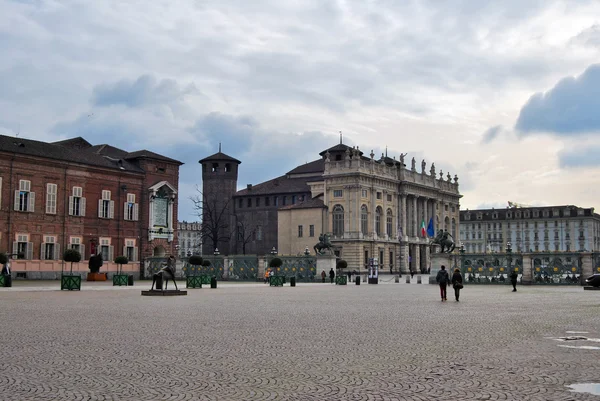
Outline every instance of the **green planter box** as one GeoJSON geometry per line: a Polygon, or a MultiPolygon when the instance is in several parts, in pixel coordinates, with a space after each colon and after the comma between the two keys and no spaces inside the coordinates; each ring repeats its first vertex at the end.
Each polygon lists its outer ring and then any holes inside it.
{"type": "Polygon", "coordinates": [[[283,286],[284,282],[284,276],[273,276],[269,278],[269,282],[270,286],[283,286]]]}
{"type": "Polygon", "coordinates": [[[81,276],[79,275],[63,275],[65,274],[61,275],[61,290],[80,290],[81,288],[81,276]]]}
{"type": "Polygon", "coordinates": [[[4,275],[0,275],[0,287],[4,287],[5,285],[5,277],[4,275]]]}
{"type": "Polygon", "coordinates": [[[202,280],[203,276],[186,276],[186,288],[202,288],[203,281],[202,280]]]}
{"type": "Polygon", "coordinates": [[[205,284],[210,285],[211,283],[211,277],[208,275],[202,275],[200,276],[201,284],[205,284]]]}
{"type": "Polygon", "coordinates": [[[335,278],[335,284],[338,285],[347,285],[347,276],[345,275],[340,275],[335,278]]]}
{"type": "Polygon", "coordinates": [[[113,274],[113,286],[127,286],[128,284],[128,275],[119,274],[115,274],[114,276],[113,274]]]}

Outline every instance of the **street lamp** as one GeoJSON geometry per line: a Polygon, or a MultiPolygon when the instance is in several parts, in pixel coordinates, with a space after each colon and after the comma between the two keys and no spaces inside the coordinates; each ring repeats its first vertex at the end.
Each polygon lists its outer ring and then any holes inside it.
{"type": "Polygon", "coordinates": [[[464,260],[465,248],[464,244],[461,243],[460,248],[459,246],[459,251],[461,258],[461,271],[464,272],[464,260]]]}
{"type": "Polygon", "coordinates": [[[306,246],[304,251],[304,255],[307,256],[311,255],[310,254],[310,252],[308,246],[306,246]]]}
{"type": "Polygon", "coordinates": [[[276,246],[273,246],[271,252],[270,251],[271,255],[275,256],[277,255],[277,251],[275,247],[276,246]]]}
{"type": "Polygon", "coordinates": [[[508,265],[507,268],[510,275],[512,273],[511,269],[512,257],[512,250],[511,243],[509,240],[506,244],[506,246],[505,250],[507,254],[507,263],[508,265]]]}
{"type": "Polygon", "coordinates": [[[214,252],[214,256],[219,256],[220,254],[219,250],[217,249],[219,248],[215,248],[214,252]]]}

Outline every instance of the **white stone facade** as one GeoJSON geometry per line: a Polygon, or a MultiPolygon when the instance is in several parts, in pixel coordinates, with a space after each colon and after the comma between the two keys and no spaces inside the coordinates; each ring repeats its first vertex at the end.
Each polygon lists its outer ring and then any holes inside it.
{"type": "Polygon", "coordinates": [[[192,255],[202,255],[202,249],[201,222],[189,222],[183,221],[178,223],[178,242],[179,248],[178,253],[178,257],[182,259],[192,255]]]}

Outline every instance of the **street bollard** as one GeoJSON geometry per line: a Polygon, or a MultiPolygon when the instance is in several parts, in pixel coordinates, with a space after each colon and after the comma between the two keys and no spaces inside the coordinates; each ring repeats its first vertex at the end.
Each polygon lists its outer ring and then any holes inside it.
{"type": "Polygon", "coordinates": [[[163,275],[158,275],[155,282],[155,289],[158,290],[162,290],[163,283],[162,276],[163,275]]]}
{"type": "Polygon", "coordinates": [[[421,278],[421,276],[418,276],[417,279],[417,284],[421,284],[422,283],[421,278]]]}
{"type": "Polygon", "coordinates": [[[399,280],[400,278],[397,274],[395,277],[395,283],[399,283],[399,280]]]}
{"type": "Polygon", "coordinates": [[[128,286],[133,286],[134,284],[134,276],[132,275],[128,275],[128,286]]]}
{"type": "Polygon", "coordinates": [[[217,288],[217,281],[216,277],[213,276],[211,279],[211,288],[217,288]]]}
{"type": "Polygon", "coordinates": [[[355,280],[355,284],[358,285],[360,285],[360,276],[356,276],[355,280]]]}
{"type": "Polygon", "coordinates": [[[367,282],[367,275],[364,275],[363,278],[362,282],[365,283],[363,282],[367,282]]]}
{"type": "Polygon", "coordinates": [[[406,283],[409,284],[410,284],[410,276],[407,276],[406,279],[406,283]]]}
{"type": "Polygon", "coordinates": [[[296,285],[296,277],[294,276],[292,277],[290,277],[290,287],[295,287],[296,285]]]}

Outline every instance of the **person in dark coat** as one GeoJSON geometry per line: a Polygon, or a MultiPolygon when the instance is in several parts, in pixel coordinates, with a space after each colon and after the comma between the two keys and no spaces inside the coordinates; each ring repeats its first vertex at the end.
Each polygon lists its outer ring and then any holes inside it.
{"type": "Polygon", "coordinates": [[[455,294],[455,298],[457,302],[459,301],[460,291],[463,285],[463,278],[458,268],[456,268],[452,276],[451,280],[454,290],[455,294]]]}
{"type": "Polygon", "coordinates": [[[324,283],[325,283],[326,278],[326,274],[324,270],[322,270],[321,276],[323,284],[324,283]]]}
{"type": "Polygon", "coordinates": [[[517,282],[518,274],[516,271],[512,271],[510,275],[511,285],[512,283],[513,288],[512,292],[516,292],[517,291],[516,286],[517,282]]]}
{"type": "Polygon", "coordinates": [[[333,268],[331,268],[329,274],[331,284],[332,283],[334,283],[335,276],[335,272],[334,272],[333,268]]]}
{"type": "Polygon", "coordinates": [[[437,273],[436,277],[436,281],[438,282],[440,289],[440,293],[442,302],[447,300],[447,286],[450,281],[450,279],[448,273],[445,269],[445,265],[441,265],[441,270],[437,273]]]}

